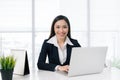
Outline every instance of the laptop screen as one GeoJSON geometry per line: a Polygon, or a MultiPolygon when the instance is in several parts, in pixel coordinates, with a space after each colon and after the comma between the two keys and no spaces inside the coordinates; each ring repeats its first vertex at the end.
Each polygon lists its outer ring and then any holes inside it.
{"type": "Polygon", "coordinates": [[[70,68],[68,74],[68,76],[82,75],[86,74],[97,73],[102,72],[102,71],[104,67],[105,59],[106,57],[107,47],[83,47],[85,48],[81,47],[75,47],[77,48],[72,48],[72,51],[70,63],[70,68]]]}

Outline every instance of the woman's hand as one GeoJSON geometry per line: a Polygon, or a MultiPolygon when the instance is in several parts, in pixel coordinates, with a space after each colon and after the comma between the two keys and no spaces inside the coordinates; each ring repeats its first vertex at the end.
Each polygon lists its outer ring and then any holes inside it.
{"type": "Polygon", "coordinates": [[[64,65],[66,66],[59,66],[58,69],[60,71],[68,72],[69,69],[69,65],[64,65]]]}

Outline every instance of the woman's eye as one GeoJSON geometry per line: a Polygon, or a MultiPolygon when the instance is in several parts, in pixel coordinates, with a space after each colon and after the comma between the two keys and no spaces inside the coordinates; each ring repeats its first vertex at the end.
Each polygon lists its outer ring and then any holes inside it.
{"type": "Polygon", "coordinates": [[[63,26],[63,28],[69,28],[67,26],[63,26]]]}
{"type": "Polygon", "coordinates": [[[60,26],[56,26],[56,28],[60,28],[60,26]]]}

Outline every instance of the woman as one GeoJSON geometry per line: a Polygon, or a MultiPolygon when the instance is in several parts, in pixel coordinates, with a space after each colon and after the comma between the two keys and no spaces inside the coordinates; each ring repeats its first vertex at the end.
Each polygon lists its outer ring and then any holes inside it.
{"type": "Polygon", "coordinates": [[[62,15],[60,15],[56,17],[53,22],[51,27],[51,31],[50,35],[48,39],[44,40],[40,54],[37,65],[39,69],[53,71],[59,70],[57,71],[63,71],[68,72],[69,68],[70,59],[72,47],[81,47],[77,40],[71,38],[70,28],[70,24],[68,18],[62,15]],[[46,63],[46,58],[48,55],[48,63],[46,63]]]}

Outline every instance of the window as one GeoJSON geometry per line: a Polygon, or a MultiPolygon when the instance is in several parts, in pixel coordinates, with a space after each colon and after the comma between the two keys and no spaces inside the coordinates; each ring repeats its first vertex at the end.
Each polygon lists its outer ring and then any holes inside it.
{"type": "MultiPolygon", "coordinates": [[[[1,0],[0,3],[0,55],[4,55],[1,53],[8,54],[10,53],[10,49],[25,49],[27,50],[29,59],[31,59],[32,49],[32,22],[31,24],[32,18],[31,14],[32,10],[31,8],[32,4],[32,1],[30,0],[1,0]]],[[[31,60],[29,60],[30,62],[30,66],[32,66],[31,64],[31,60]]]]}
{"type": "Polygon", "coordinates": [[[120,18],[120,7],[119,5],[120,1],[118,0],[93,0],[89,3],[91,3],[90,6],[91,4],[90,9],[91,10],[90,13],[91,11],[90,15],[91,19],[90,17],[91,25],[90,24],[91,32],[91,46],[108,46],[108,48],[107,59],[112,60],[115,58],[120,58],[119,52],[120,54],[119,46],[120,42],[119,44],[120,38],[119,39],[120,35],[120,22],[119,24],[120,18]]]}
{"type": "Polygon", "coordinates": [[[72,38],[76,38],[83,48],[84,47],[88,46],[88,41],[90,44],[90,46],[108,46],[107,59],[112,60],[115,58],[120,58],[120,49],[119,51],[120,43],[120,22],[119,24],[120,18],[120,1],[118,0],[33,0],[36,4],[32,5],[32,0],[2,0],[0,2],[0,55],[2,55],[1,53],[9,53],[10,49],[15,48],[22,49],[26,49],[28,52],[28,57],[30,65],[30,66],[34,66],[32,63],[36,63],[35,64],[35,67],[37,62],[41,48],[44,39],[47,39],[50,33],[50,30],[52,22],[55,17],[60,14],[67,16],[70,19],[72,38]],[[32,9],[33,9],[34,13],[35,13],[33,18],[32,9]],[[33,22],[34,20],[35,24],[33,27],[33,25],[32,20],[33,22]],[[35,53],[31,52],[35,49],[35,53]],[[35,56],[35,60],[34,61],[33,56],[35,56]],[[32,35],[35,34],[33,38],[32,35]],[[88,7],[89,4],[89,9],[88,7]],[[35,30],[32,29],[34,28],[35,30]]]}

